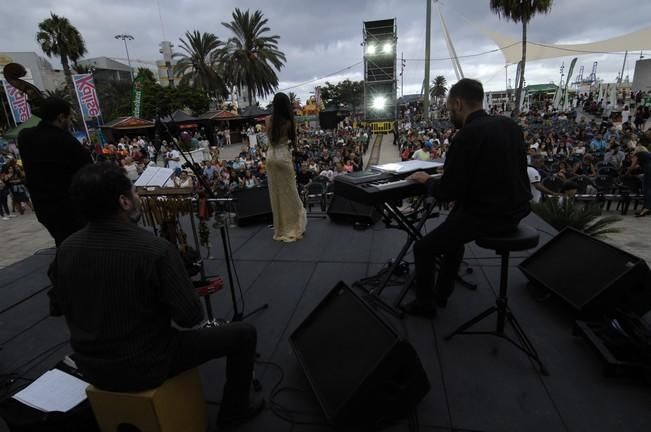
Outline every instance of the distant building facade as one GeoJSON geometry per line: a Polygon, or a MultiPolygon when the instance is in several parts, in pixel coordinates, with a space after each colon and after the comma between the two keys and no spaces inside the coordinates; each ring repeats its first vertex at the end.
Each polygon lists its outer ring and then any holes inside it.
{"type": "Polygon", "coordinates": [[[93,75],[96,82],[124,81],[131,82],[131,70],[129,66],[107,57],[98,57],[79,60],[78,65],[87,67],[93,69],[93,75]]]}
{"type": "Polygon", "coordinates": [[[9,63],[18,63],[25,67],[27,74],[23,79],[28,82],[34,85],[43,91],[53,91],[65,85],[65,77],[63,71],[58,69],[54,69],[48,60],[34,52],[0,52],[0,79],[4,79],[2,72],[2,68],[9,63]]]}
{"type": "Polygon", "coordinates": [[[156,63],[159,83],[162,87],[177,86],[180,79],[174,75],[174,67],[177,62],[173,58],[173,44],[169,41],[162,41],[160,44],[160,52],[163,56],[163,60],[157,60],[156,63]]]}

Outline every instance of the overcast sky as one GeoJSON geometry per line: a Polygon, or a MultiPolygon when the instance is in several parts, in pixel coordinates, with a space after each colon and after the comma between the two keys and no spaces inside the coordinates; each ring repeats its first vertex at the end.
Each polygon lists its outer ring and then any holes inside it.
{"type": "MultiPolygon", "coordinates": [[[[398,54],[408,59],[404,73],[404,94],[420,92],[424,74],[425,20],[426,0],[112,0],[30,0],[19,3],[7,0],[0,0],[0,51],[41,51],[34,39],[38,23],[49,16],[50,11],[66,17],[79,29],[87,44],[88,56],[125,57],[123,43],[113,38],[115,34],[127,32],[136,38],[129,44],[131,58],[152,62],[161,58],[157,47],[161,40],[171,40],[176,46],[186,30],[212,32],[222,39],[230,37],[229,31],[220,23],[230,21],[233,8],[261,9],[269,21],[272,33],[280,36],[280,49],[287,55],[287,63],[279,74],[281,90],[337,72],[353,65],[358,65],[327,78],[290,89],[304,100],[318,83],[333,82],[346,78],[363,80],[362,55],[362,21],[397,17],[398,35],[398,54]]],[[[651,2],[644,0],[599,1],[595,0],[555,0],[551,14],[536,16],[529,26],[529,40],[543,43],[581,43],[601,40],[640,29],[648,25],[651,14],[651,2]]],[[[440,6],[458,55],[462,56],[494,50],[498,46],[478,30],[479,25],[520,39],[521,26],[499,18],[490,12],[488,0],[441,0],[440,6]]],[[[488,90],[504,89],[506,79],[503,55],[499,52],[461,59],[464,76],[480,79],[488,90]]],[[[583,65],[588,76],[595,60],[599,62],[597,76],[607,81],[614,81],[622,66],[623,54],[580,55],[575,72],[583,65]]],[[[526,84],[558,82],[561,63],[569,64],[571,57],[527,63],[526,84]]],[[[432,43],[431,47],[432,59],[449,57],[435,8],[433,8],[432,43]]],[[[450,84],[457,80],[449,60],[436,60],[431,63],[431,76],[444,75],[450,84]]],[[[630,53],[624,73],[632,79],[635,63],[641,52],[630,53]]],[[[508,77],[514,79],[515,69],[513,65],[508,70],[508,77]]],[[[51,61],[56,68],[61,67],[57,58],[51,61]]]]}

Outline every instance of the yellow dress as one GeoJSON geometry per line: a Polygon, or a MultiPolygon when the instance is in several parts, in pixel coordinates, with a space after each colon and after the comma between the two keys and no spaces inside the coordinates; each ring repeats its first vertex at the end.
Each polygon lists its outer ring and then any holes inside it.
{"type": "Polygon", "coordinates": [[[273,239],[278,241],[291,242],[301,239],[306,229],[307,221],[307,215],[297,190],[296,177],[288,141],[283,144],[270,145],[267,154],[266,165],[268,185],[273,217],[274,234],[273,239]]]}

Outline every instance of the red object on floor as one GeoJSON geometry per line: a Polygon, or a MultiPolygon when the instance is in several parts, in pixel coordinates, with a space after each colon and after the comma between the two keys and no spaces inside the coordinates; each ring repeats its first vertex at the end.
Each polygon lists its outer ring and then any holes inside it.
{"type": "Polygon", "coordinates": [[[199,282],[195,282],[195,293],[200,297],[204,297],[215,293],[219,291],[223,288],[224,282],[221,277],[215,277],[207,281],[199,282]],[[200,282],[202,285],[197,286],[200,282]]]}

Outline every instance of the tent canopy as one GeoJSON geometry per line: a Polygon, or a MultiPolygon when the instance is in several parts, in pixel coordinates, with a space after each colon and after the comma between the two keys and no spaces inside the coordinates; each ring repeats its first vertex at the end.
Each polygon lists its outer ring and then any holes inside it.
{"type": "Polygon", "coordinates": [[[191,122],[195,122],[199,120],[198,118],[189,115],[181,110],[177,110],[168,116],[161,117],[161,121],[164,123],[174,123],[191,122]]]}
{"type": "Polygon", "coordinates": [[[239,116],[229,111],[221,110],[215,111],[209,111],[200,115],[198,119],[207,120],[214,120],[221,121],[235,119],[239,116]]]}
{"type": "Polygon", "coordinates": [[[101,128],[108,129],[126,130],[131,129],[135,129],[154,128],[155,126],[153,122],[143,119],[132,117],[120,117],[102,125],[101,128]]]}
{"type": "Polygon", "coordinates": [[[10,139],[16,139],[20,131],[23,129],[34,127],[40,123],[41,119],[33,114],[30,118],[16,127],[9,130],[3,134],[3,137],[10,139]]]}
{"type": "MultiPolygon", "coordinates": [[[[551,44],[527,41],[527,61],[530,61],[589,54],[646,50],[651,49],[651,26],[631,33],[600,41],[580,44],[551,44]]],[[[522,50],[522,41],[493,31],[480,26],[479,30],[495,41],[502,52],[507,64],[516,64],[521,60],[522,50]]]]}

